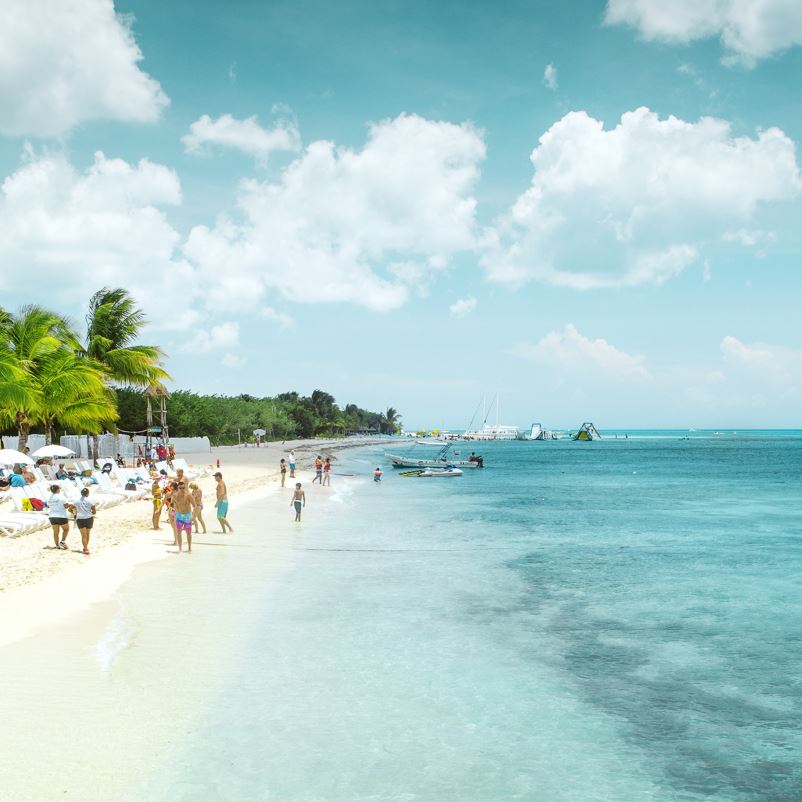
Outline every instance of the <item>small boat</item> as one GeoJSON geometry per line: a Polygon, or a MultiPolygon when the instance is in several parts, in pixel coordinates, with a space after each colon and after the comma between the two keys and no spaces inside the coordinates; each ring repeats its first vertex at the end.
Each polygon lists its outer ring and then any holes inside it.
{"type": "Polygon", "coordinates": [[[451,442],[434,441],[417,441],[418,446],[437,446],[441,448],[436,455],[421,458],[420,453],[403,455],[387,453],[384,455],[394,468],[432,468],[436,469],[449,467],[470,468],[483,468],[483,458],[472,453],[467,459],[461,458],[460,451],[452,449],[451,442]]]}
{"type": "Polygon", "coordinates": [[[447,467],[445,468],[431,468],[421,469],[403,472],[398,475],[406,477],[429,478],[449,478],[463,476],[463,471],[454,467],[447,467]]]}

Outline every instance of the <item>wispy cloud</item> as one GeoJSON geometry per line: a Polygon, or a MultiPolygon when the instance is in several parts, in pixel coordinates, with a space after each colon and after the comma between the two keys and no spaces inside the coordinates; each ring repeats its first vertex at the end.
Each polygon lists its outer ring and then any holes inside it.
{"type": "Polygon", "coordinates": [[[468,298],[459,299],[449,306],[450,315],[455,318],[462,318],[472,313],[476,309],[478,302],[475,297],[466,297],[468,298]]]}
{"type": "Polygon", "coordinates": [[[546,87],[551,90],[556,90],[558,87],[558,83],[557,68],[550,62],[545,68],[543,76],[543,82],[546,87]]]}

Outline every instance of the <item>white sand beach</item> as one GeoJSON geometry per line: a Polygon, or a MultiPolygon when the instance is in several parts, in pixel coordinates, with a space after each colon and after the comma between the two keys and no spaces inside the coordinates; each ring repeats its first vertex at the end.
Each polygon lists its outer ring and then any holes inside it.
{"type": "MultiPolygon", "coordinates": [[[[81,553],[79,532],[73,527],[67,540],[69,551],[54,549],[50,528],[17,537],[0,538],[0,646],[32,634],[40,628],[64,619],[91,604],[109,598],[130,576],[136,565],[176,554],[169,525],[163,520],[161,532],[151,529],[151,500],[135,501],[99,511],[91,539],[92,553],[88,558],[81,553]]],[[[338,450],[365,444],[361,439],[323,441],[319,439],[266,443],[259,448],[221,447],[206,453],[181,455],[193,466],[216,466],[219,459],[231,502],[229,518],[237,529],[237,510],[240,505],[268,497],[279,485],[279,460],[294,448],[298,461],[298,479],[308,488],[314,473],[309,469],[317,453],[335,455],[338,450]]],[[[198,481],[204,495],[204,518],[210,535],[197,534],[192,542],[199,547],[220,528],[214,514],[215,482],[210,473],[198,481]]],[[[274,499],[266,508],[279,513],[274,499]]]]}

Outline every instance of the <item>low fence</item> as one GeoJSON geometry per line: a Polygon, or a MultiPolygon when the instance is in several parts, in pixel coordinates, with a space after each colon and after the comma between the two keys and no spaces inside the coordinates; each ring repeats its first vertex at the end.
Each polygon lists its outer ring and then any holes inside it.
{"type": "MultiPolygon", "coordinates": [[[[137,436],[132,442],[130,436],[108,434],[99,436],[99,457],[114,457],[119,453],[129,461],[132,457],[144,456],[146,438],[137,436]]],[[[207,453],[211,451],[211,445],[208,437],[194,437],[180,438],[169,439],[177,454],[207,453]]],[[[84,435],[66,435],[58,439],[61,445],[74,451],[77,458],[87,458],[91,446],[92,438],[84,435]]],[[[32,452],[45,445],[45,434],[30,434],[28,440],[28,446],[32,452]]],[[[18,449],[18,436],[5,436],[3,440],[5,448],[18,449]]]]}

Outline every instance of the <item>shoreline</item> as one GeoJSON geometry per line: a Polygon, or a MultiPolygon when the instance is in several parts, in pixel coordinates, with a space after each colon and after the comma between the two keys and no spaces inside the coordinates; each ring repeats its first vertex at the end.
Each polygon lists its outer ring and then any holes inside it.
{"type": "MultiPolygon", "coordinates": [[[[69,533],[69,552],[58,552],[50,546],[52,539],[50,527],[25,535],[0,540],[0,647],[26,638],[47,626],[62,621],[94,604],[108,600],[131,578],[137,566],[178,554],[170,539],[171,530],[164,520],[160,532],[149,527],[152,506],[149,499],[145,502],[134,501],[100,512],[92,540],[92,556],[88,559],[73,547],[79,536],[73,527],[69,533]]],[[[309,483],[312,454],[318,451],[330,454],[355,448],[387,443],[384,439],[367,438],[348,442],[340,440],[304,440],[266,443],[259,447],[218,446],[206,455],[186,455],[189,464],[214,464],[217,459],[228,487],[236,536],[236,508],[266,498],[279,484],[278,461],[292,449],[296,451],[298,480],[309,483]]],[[[213,477],[209,475],[197,480],[204,493],[205,521],[209,535],[216,533],[217,522],[210,501],[214,493],[213,477]]],[[[193,544],[203,549],[203,532],[193,536],[193,544]]]]}

